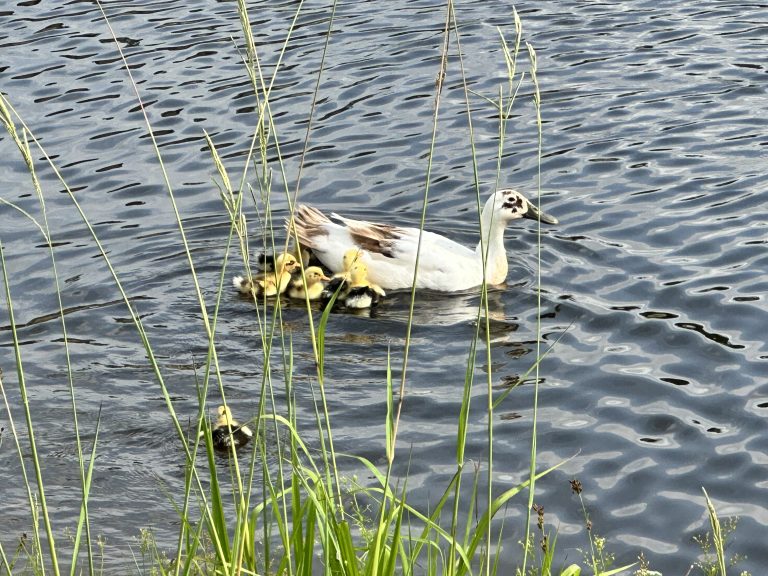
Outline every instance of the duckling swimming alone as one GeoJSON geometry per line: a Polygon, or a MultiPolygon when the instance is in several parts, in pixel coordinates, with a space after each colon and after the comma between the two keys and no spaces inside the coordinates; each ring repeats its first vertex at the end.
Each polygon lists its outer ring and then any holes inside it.
{"type": "Polygon", "coordinates": [[[238,449],[247,444],[253,436],[253,434],[249,427],[241,424],[233,418],[230,409],[224,406],[219,406],[217,410],[218,414],[218,418],[214,426],[211,431],[211,435],[214,448],[221,450],[230,450],[233,446],[238,449]]]}
{"type": "Polygon", "coordinates": [[[438,234],[426,231],[421,234],[418,228],[406,228],[385,224],[354,220],[332,213],[330,218],[317,209],[306,205],[298,206],[294,220],[297,235],[302,245],[310,248],[320,261],[333,272],[342,271],[342,256],[349,246],[357,246],[365,250],[364,257],[372,281],[389,289],[403,289],[412,287],[418,244],[421,237],[419,268],[415,287],[447,292],[461,291],[479,286],[485,281],[491,285],[503,284],[507,276],[508,266],[504,237],[504,232],[508,223],[515,219],[528,218],[548,224],[558,224],[557,219],[541,211],[522,194],[512,189],[501,189],[492,194],[486,202],[481,214],[480,230],[483,241],[473,250],[438,234]]]}
{"type": "Polygon", "coordinates": [[[287,292],[290,298],[303,300],[307,298],[310,300],[316,300],[320,298],[325,288],[323,282],[327,282],[330,280],[321,268],[316,266],[311,266],[305,269],[304,274],[306,281],[306,290],[300,271],[295,272],[287,292]]]}
{"type": "Polygon", "coordinates": [[[235,276],[233,279],[233,285],[243,294],[253,294],[257,297],[270,296],[275,296],[284,292],[291,282],[293,272],[298,268],[299,264],[295,257],[291,254],[287,253],[282,253],[276,259],[276,270],[272,272],[266,272],[253,276],[249,279],[242,276],[235,276]]]}

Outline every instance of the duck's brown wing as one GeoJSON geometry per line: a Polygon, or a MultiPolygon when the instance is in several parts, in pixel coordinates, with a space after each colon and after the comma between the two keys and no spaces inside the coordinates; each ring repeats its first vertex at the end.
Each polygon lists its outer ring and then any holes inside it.
{"type": "MultiPolygon", "coordinates": [[[[319,210],[311,206],[299,204],[296,209],[293,220],[297,236],[301,245],[312,249],[317,248],[317,238],[328,234],[326,227],[328,224],[332,224],[331,220],[319,210]]],[[[285,219],[285,227],[289,234],[292,234],[290,217],[285,219]]]]}
{"type": "Polygon", "coordinates": [[[395,250],[396,242],[408,234],[407,230],[391,225],[361,221],[343,217],[335,213],[331,213],[332,218],[342,223],[347,229],[352,239],[356,245],[371,253],[378,254],[391,258],[396,257],[395,250]]]}

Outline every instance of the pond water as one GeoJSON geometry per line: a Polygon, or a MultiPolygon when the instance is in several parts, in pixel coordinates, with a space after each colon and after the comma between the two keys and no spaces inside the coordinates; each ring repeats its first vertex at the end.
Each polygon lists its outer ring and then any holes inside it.
{"type": "MultiPolygon", "coordinates": [[[[583,515],[568,482],[579,478],[594,528],[620,563],[633,562],[640,551],[664,574],[685,574],[701,550],[692,538],[708,528],[701,488],[705,486],[721,516],[740,517],[731,551],[748,556],[738,566],[759,575],[768,563],[768,435],[768,363],[766,293],[768,110],[766,63],[768,14],[759,2],[519,2],[526,38],[537,50],[543,109],[542,207],[561,222],[542,231],[543,345],[564,334],[542,365],[538,446],[541,467],[571,460],[539,482],[536,498],[559,533],[558,547],[576,562],[587,545],[583,515]]],[[[53,156],[100,236],[146,324],[179,413],[186,419],[196,414],[195,371],[207,351],[200,315],[165,186],[133,93],[99,9],[91,2],[46,3],[27,0],[6,2],[0,12],[0,87],[53,156]]],[[[341,2],[337,11],[301,186],[302,201],[357,217],[414,225],[420,216],[445,11],[439,2],[341,2]]],[[[39,165],[61,275],[81,422],[88,430],[101,407],[103,422],[90,507],[94,532],[105,536],[108,565],[129,572],[139,528],[151,526],[170,548],[177,521],[161,485],[182,486],[183,461],[160,391],[114,283],[66,193],[41,161],[39,165]]],[[[240,174],[256,121],[255,102],[238,50],[242,44],[235,2],[106,1],[105,5],[152,119],[206,296],[213,303],[229,227],[202,132],[210,133],[232,174],[240,174]]],[[[47,492],[58,527],[75,527],[78,497],[70,402],[48,252],[39,233],[20,212],[2,206],[0,226],[36,426],[43,444],[47,492]]],[[[418,299],[400,441],[402,478],[411,452],[408,484],[414,504],[434,501],[455,471],[455,428],[478,297],[424,295],[418,299]]],[[[408,311],[408,295],[394,294],[370,317],[335,314],[328,329],[329,397],[337,449],[383,462],[386,350],[391,345],[398,366],[408,311]]],[[[509,286],[490,295],[493,383],[501,390],[531,366],[536,346],[536,233],[528,221],[508,229],[509,286]]],[[[475,195],[463,90],[454,56],[444,86],[427,226],[474,245],[475,195]]],[[[306,2],[273,90],[272,103],[290,182],[294,184],[328,20],[327,3],[306,2]]],[[[506,80],[497,27],[513,39],[512,4],[488,0],[458,3],[456,9],[469,84],[476,93],[493,98],[506,80]]],[[[251,304],[226,291],[218,322],[225,388],[239,415],[256,413],[261,352],[251,304]]],[[[496,487],[503,490],[526,478],[534,391],[529,381],[512,392],[494,415],[496,487]]],[[[501,162],[502,184],[532,194],[537,189],[537,135],[529,82],[523,84],[501,162]]],[[[15,447],[6,429],[0,449],[3,519],[0,540],[9,549],[29,526],[15,447]]],[[[252,2],[249,7],[259,54],[271,75],[297,2],[252,2]]],[[[285,312],[296,350],[297,401],[308,427],[314,418],[310,382],[314,374],[303,309],[295,305],[285,312]]],[[[476,95],[472,113],[483,197],[494,187],[498,128],[492,108],[476,95]]],[[[2,196],[37,216],[39,210],[26,169],[5,132],[0,136],[2,196]]],[[[487,457],[483,348],[474,395],[467,456],[480,463],[487,457]]],[[[0,366],[9,403],[20,414],[6,303],[0,313],[0,366]]],[[[518,496],[507,511],[504,543],[510,563],[518,556],[526,500],[518,496]]],[[[277,194],[274,209],[281,218],[287,206],[277,194]]]]}

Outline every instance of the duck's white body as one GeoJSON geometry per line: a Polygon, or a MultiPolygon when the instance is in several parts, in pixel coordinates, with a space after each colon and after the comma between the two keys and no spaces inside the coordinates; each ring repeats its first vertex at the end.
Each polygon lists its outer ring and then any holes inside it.
{"type": "MultiPolygon", "coordinates": [[[[333,221],[312,206],[300,205],[295,216],[295,227],[301,244],[310,248],[322,263],[336,273],[343,271],[343,256],[350,247],[357,246],[363,249],[361,257],[368,269],[368,276],[371,282],[387,289],[406,289],[412,286],[420,231],[418,228],[406,228],[349,219],[332,213],[333,221]]],[[[481,243],[473,250],[435,233],[423,231],[421,242],[421,252],[416,287],[448,292],[468,290],[483,284],[483,255],[481,243]]],[[[511,220],[522,218],[540,219],[544,223],[557,224],[556,219],[541,212],[521,194],[511,189],[498,190],[486,202],[481,215],[481,231],[487,251],[485,276],[489,285],[503,284],[507,276],[508,266],[504,240],[504,230],[511,220]]]]}

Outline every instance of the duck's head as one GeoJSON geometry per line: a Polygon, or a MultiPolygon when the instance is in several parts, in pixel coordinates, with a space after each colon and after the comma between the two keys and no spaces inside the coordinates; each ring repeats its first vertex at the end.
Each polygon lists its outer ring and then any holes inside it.
{"type": "Polygon", "coordinates": [[[328,281],[331,279],[326,276],[324,272],[320,267],[316,266],[312,266],[305,269],[305,274],[306,282],[308,286],[316,284],[323,281],[328,281]]]}
{"type": "Polygon", "coordinates": [[[275,271],[286,272],[291,273],[299,267],[299,264],[297,260],[292,254],[288,253],[282,253],[276,258],[275,263],[275,271]]]}
{"type": "Polygon", "coordinates": [[[503,189],[498,191],[490,197],[486,204],[486,210],[491,210],[496,212],[495,217],[499,217],[505,222],[521,218],[526,218],[534,220],[539,220],[543,223],[550,224],[558,224],[559,222],[556,218],[541,211],[521,193],[511,189],[503,189]]]}

